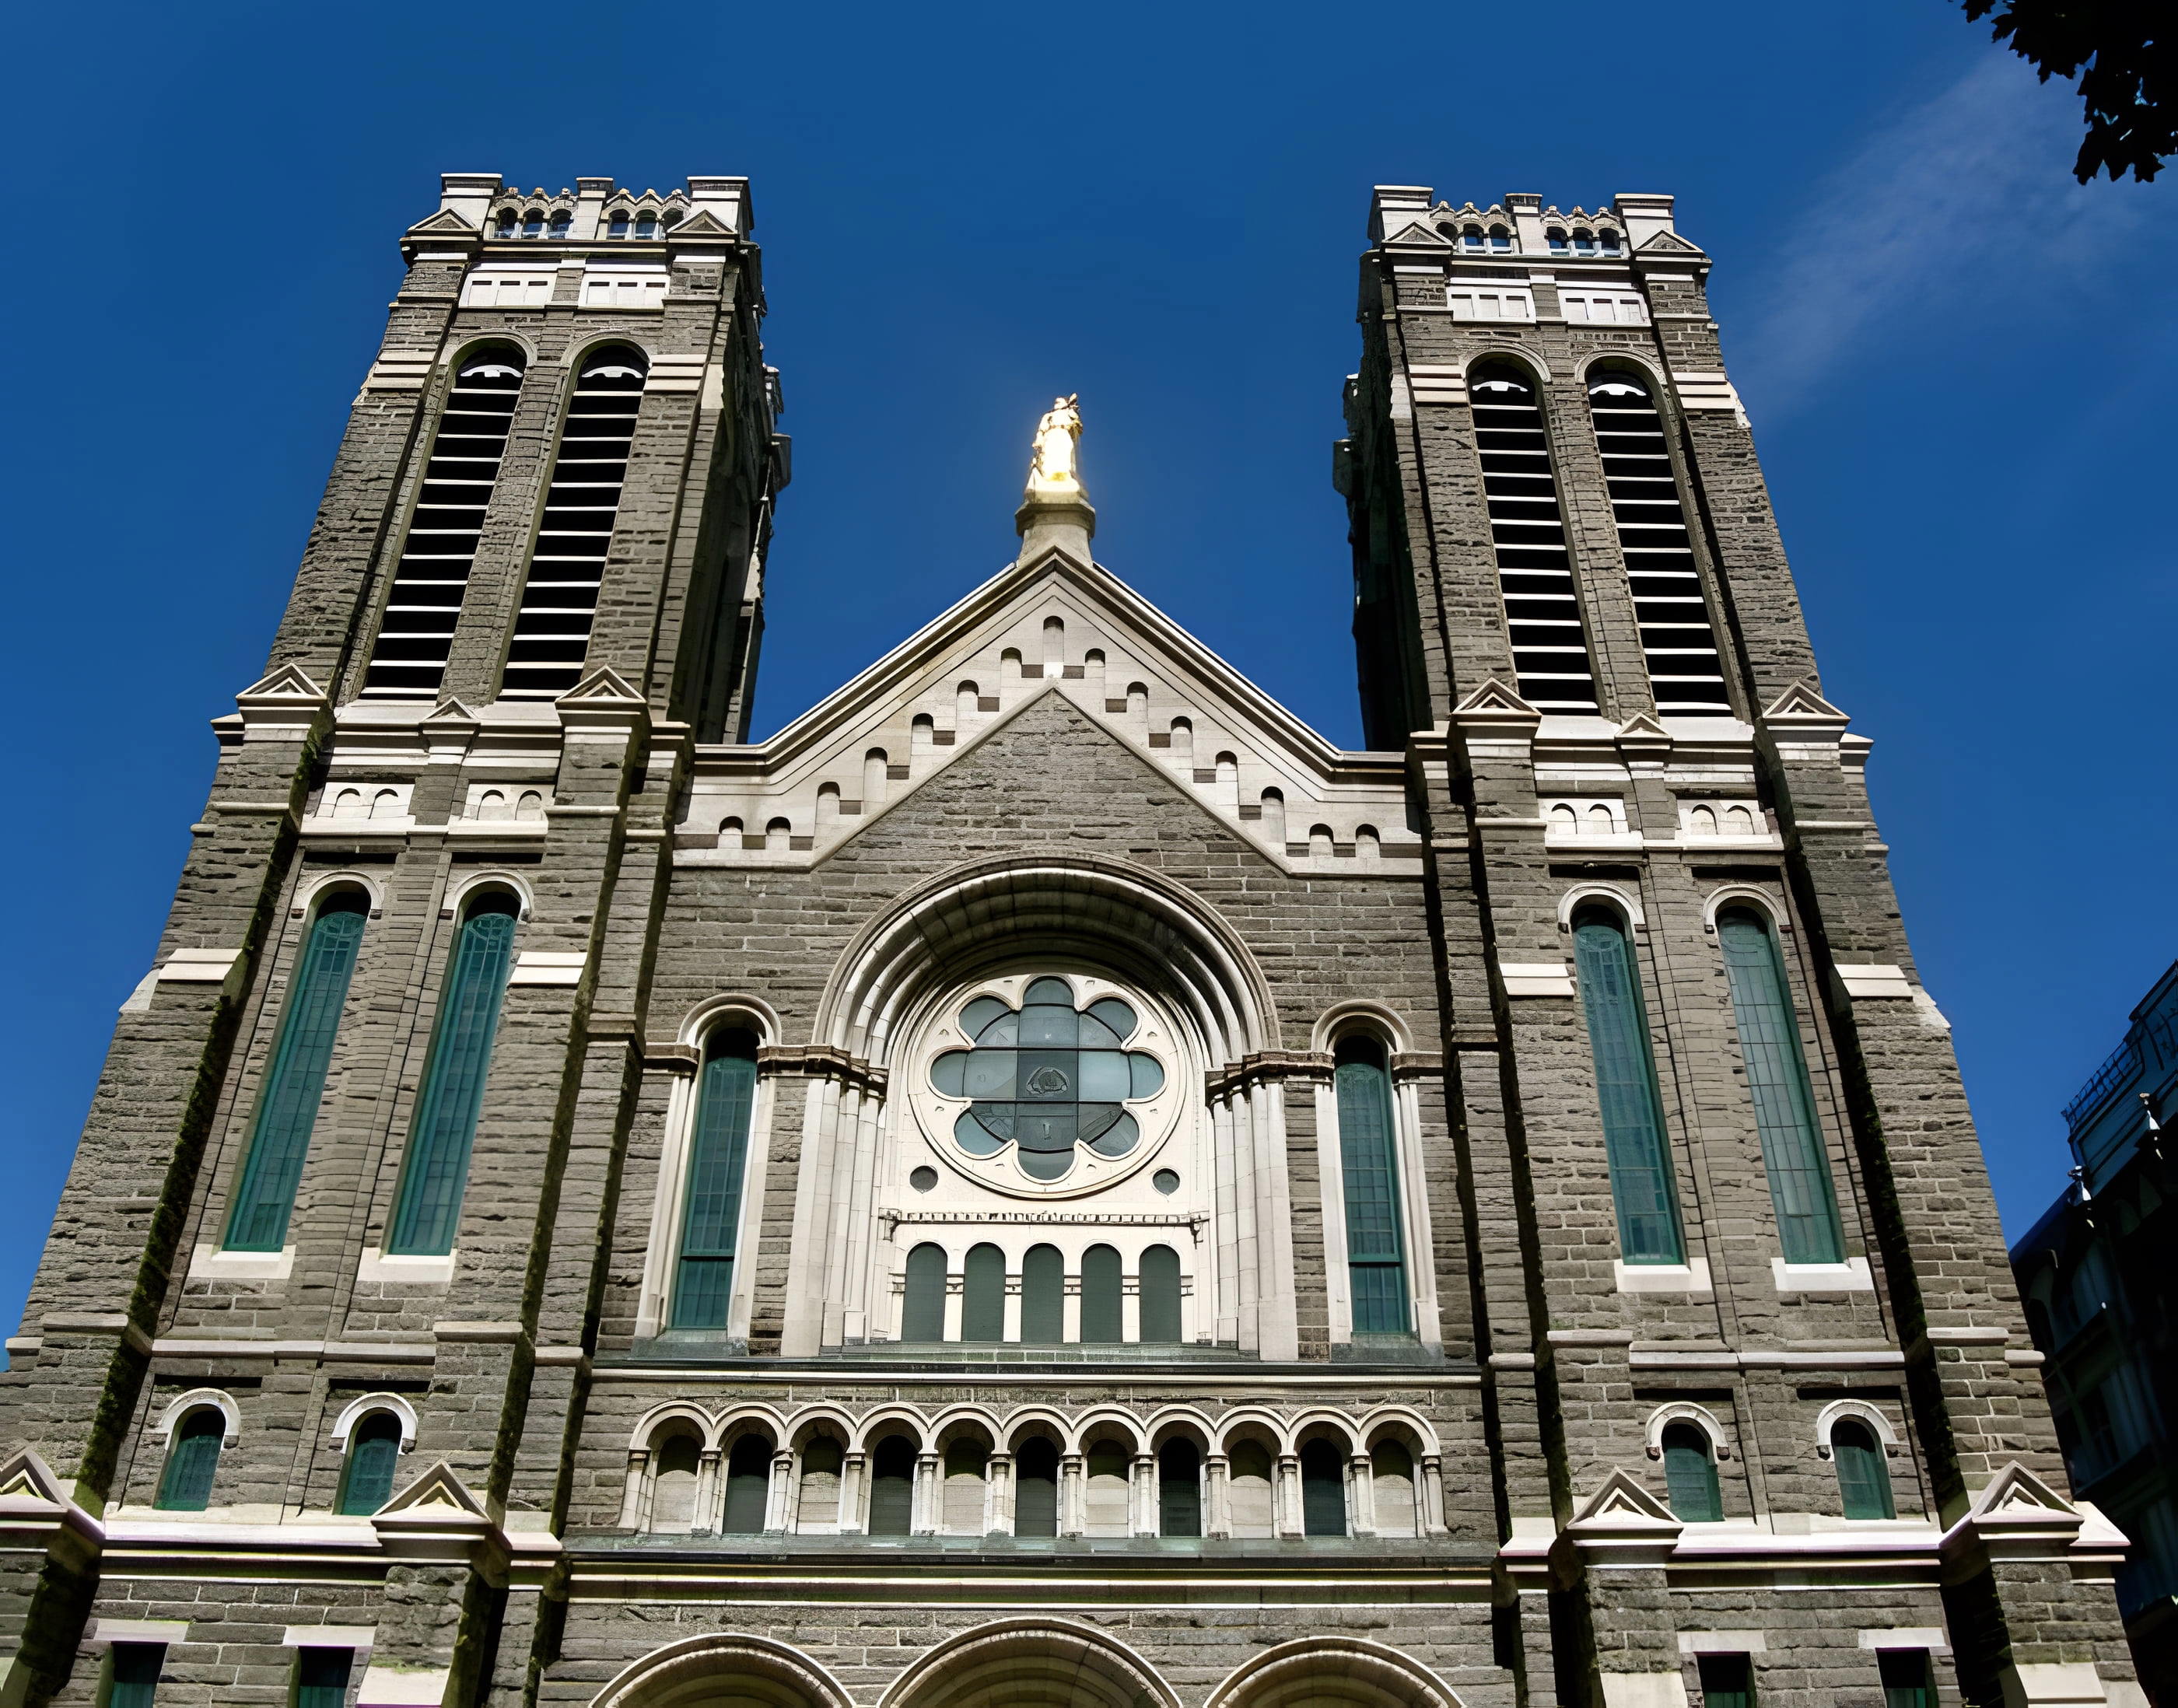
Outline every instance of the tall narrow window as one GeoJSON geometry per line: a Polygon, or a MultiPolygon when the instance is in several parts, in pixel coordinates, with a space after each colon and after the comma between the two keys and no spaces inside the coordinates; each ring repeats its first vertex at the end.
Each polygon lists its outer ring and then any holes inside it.
{"type": "Polygon", "coordinates": [[[1702,1708],[1754,1708],[1754,1700],[1748,1656],[1737,1654],[1706,1654],[1698,1656],[1698,1672],[1701,1688],[1702,1708]]]}
{"type": "Polygon", "coordinates": [[[1157,1245],[1146,1248],[1141,1256],[1138,1279],[1140,1339],[1143,1343],[1168,1344],[1179,1343],[1181,1338],[1181,1277],[1179,1255],[1169,1246],[1157,1245]]]}
{"type": "Polygon", "coordinates": [[[217,1407],[206,1405],[193,1409],[180,1420],[172,1431],[169,1452],[155,1500],[156,1509],[172,1511],[203,1511],[208,1508],[226,1431],[225,1415],[217,1407]]]}
{"type": "Polygon", "coordinates": [[[1409,1329],[1396,1164],[1396,1145],[1389,1079],[1382,1045],[1372,1037],[1351,1037],[1338,1044],[1335,1081],[1354,1332],[1357,1334],[1404,1334],[1409,1329]]]}
{"type": "Polygon", "coordinates": [[[353,1668],[353,1650],[343,1648],[304,1647],[297,1651],[295,1708],[344,1708],[353,1668]]]}
{"type": "Polygon", "coordinates": [[[1630,1264],[1678,1264],[1684,1259],[1664,1139],[1664,1123],[1630,941],[1619,917],[1606,908],[1583,909],[1574,921],[1576,964],[1595,1072],[1607,1159],[1624,1261],[1630,1264]]]}
{"type": "Polygon", "coordinates": [[[398,1189],[386,1251],[406,1255],[446,1255],[452,1250],[490,1056],[511,966],[517,907],[512,896],[493,890],[469,903],[453,950],[398,1189]]]}
{"type": "Polygon", "coordinates": [[[229,1251],[277,1251],[282,1248],[368,912],[368,899],[358,891],[343,890],[321,901],[301,950],[225,1233],[224,1247],[229,1251]]]}
{"type": "Polygon", "coordinates": [[[872,1454],[868,1533],[873,1536],[907,1536],[912,1531],[913,1492],[917,1457],[915,1447],[907,1437],[894,1434],[881,1440],[872,1454]]]}
{"type": "Polygon", "coordinates": [[[488,506],[499,473],[524,371],[523,355],[511,347],[492,347],[467,358],[459,367],[440,419],[362,691],[369,698],[430,698],[440,691],[488,506]]]}
{"type": "Polygon", "coordinates": [[[108,1708],[154,1708],[167,1648],[163,1644],[118,1643],[112,1646],[110,1666],[110,1685],[105,1699],[108,1708]]]}
{"type": "Polygon", "coordinates": [[[722,1330],[728,1323],[747,1155],[756,1088],[756,1037],[745,1030],[732,1028],[720,1030],[708,1042],[687,1169],[687,1185],[671,1320],[675,1328],[722,1330]]]}
{"type": "Polygon", "coordinates": [[[1936,1700],[1929,1654],[1924,1650],[1880,1650],[1878,1654],[1880,1675],[1885,1694],[1885,1708],[1935,1708],[1936,1700]]]}
{"type": "Polygon", "coordinates": [[[1082,1256],[1081,1276],[1081,1341],[1085,1344],[1118,1344],[1124,1340],[1121,1258],[1113,1246],[1100,1244],[1089,1247],[1082,1256]]]}
{"type": "Polygon", "coordinates": [[[1716,1522],[1722,1519],[1721,1491],[1710,1442],[1705,1432],[1694,1424],[1677,1423],[1665,1426],[1661,1441],[1669,1503],[1674,1514],[1683,1522],[1716,1522]]]}
{"type": "Polygon", "coordinates": [[[554,698],[575,686],[583,671],[647,374],[645,359],[632,350],[615,347],[594,352],[584,359],[571,398],[504,673],[501,692],[508,698],[554,698]]]}
{"type": "Polygon", "coordinates": [[[1319,1439],[1304,1443],[1299,1455],[1302,1486],[1304,1533],[1310,1536],[1344,1536],[1347,1531],[1343,1461],[1338,1449],[1328,1441],[1319,1439]]]}
{"type": "Polygon", "coordinates": [[[401,1447],[402,1428],[399,1418],[389,1411],[372,1411],[353,1426],[337,1510],[346,1515],[366,1515],[379,1510],[391,1496],[401,1447]]]}
{"type": "Polygon", "coordinates": [[[1167,1442],[1157,1454],[1160,1535],[1170,1537],[1197,1537],[1202,1535],[1201,1455],[1194,1443],[1178,1438],[1167,1442]]]}
{"type": "Polygon", "coordinates": [[[725,1501],[721,1529],[727,1535],[755,1535],[763,1531],[768,1507],[772,1445],[769,1438],[752,1433],[741,1436],[728,1454],[725,1501]]]}
{"type": "Polygon", "coordinates": [[[1003,1341],[1006,1271],[1004,1252],[995,1245],[982,1242],[969,1249],[964,1262],[961,1339],[965,1342],[996,1343],[1003,1341]]]}
{"type": "Polygon", "coordinates": [[[1040,1245],[1031,1247],[1023,1257],[1022,1271],[1021,1339],[1032,1344],[1057,1344],[1064,1339],[1064,1257],[1056,1246],[1040,1245]]]}
{"type": "Polygon", "coordinates": [[[1699,577],[1677,483],[1666,446],[1663,424],[1646,381],[1628,370],[1611,370],[1595,374],[1588,387],[1592,419],[1657,709],[1665,713],[1725,714],[1730,709],[1719,649],[1699,577]]]}
{"type": "Polygon", "coordinates": [[[1842,1236],[1824,1146],[1815,1120],[1812,1092],[1778,944],[1768,918],[1750,908],[1734,907],[1719,912],[1717,927],[1764,1160],[1778,1224],[1781,1254],[1787,1263],[1836,1264],[1845,1260],[1842,1236]]]}
{"type": "Polygon", "coordinates": [[[1468,389],[1519,693],[1545,712],[1591,713],[1597,709],[1594,676],[1575,586],[1543,417],[1534,383],[1522,370],[1502,362],[1478,367],[1468,389]]]}
{"type": "Polygon", "coordinates": [[[937,1342],[944,1339],[948,1260],[943,1246],[926,1242],[911,1250],[906,1267],[906,1285],[900,1337],[903,1342],[937,1342]]]}
{"type": "Polygon", "coordinates": [[[1048,1438],[1037,1437],[1022,1442],[1015,1455],[1015,1535],[1026,1537],[1053,1538],[1058,1535],[1058,1484],[1059,1464],[1058,1449],[1048,1438]]]}
{"type": "Polygon", "coordinates": [[[1892,1519],[1896,1514],[1885,1456],[1871,1430],[1863,1423],[1846,1420],[1834,1426],[1831,1445],[1842,1502],[1843,1515],[1849,1519],[1892,1519]]]}

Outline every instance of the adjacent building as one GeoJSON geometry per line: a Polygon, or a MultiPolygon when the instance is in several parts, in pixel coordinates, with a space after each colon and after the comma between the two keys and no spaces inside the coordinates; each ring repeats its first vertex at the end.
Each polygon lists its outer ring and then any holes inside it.
{"type": "Polygon", "coordinates": [[[1010,566],[772,736],[747,739],[773,509],[788,474],[747,182],[697,177],[664,197],[587,178],[556,196],[458,173],[419,222],[263,678],[241,688],[158,954],[122,1014],[0,1396],[0,1703],[932,1708],[1010,1703],[1141,1708],[1803,1708],[2141,1703],[2113,1590],[2125,1540],[2067,1481],[1943,1017],[1914,972],[1864,783],[1870,743],[1825,696],[1705,287],[1711,263],[1657,194],[1583,208],[1379,188],[1359,272],[1362,347],[1334,468],[1350,521],[1365,749],[1329,743],[1099,565],[1069,402],[1041,423],[1010,566]]]}

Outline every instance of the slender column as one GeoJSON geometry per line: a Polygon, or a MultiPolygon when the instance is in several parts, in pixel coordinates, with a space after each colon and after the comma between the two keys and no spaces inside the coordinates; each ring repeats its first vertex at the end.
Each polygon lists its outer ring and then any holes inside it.
{"type": "Polygon", "coordinates": [[[1227,1455],[1214,1453],[1206,1456],[1206,1536],[1213,1538],[1229,1538],[1231,1532],[1229,1506],[1229,1461],[1227,1455]]]}
{"type": "Polygon", "coordinates": [[[1013,1455],[1006,1453],[993,1453],[987,1463],[987,1486],[984,1528],[986,1534],[1014,1534],[1015,1493],[1013,1455]]]}
{"type": "Polygon", "coordinates": [[[1295,1537],[1305,1534],[1301,1515],[1299,1461],[1295,1455],[1282,1454],[1277,1462],[1277,1480],[1274,1493],[1275,1533],[1281,1537],[1295,1537]]]}
{"type": "Polygon", "coordinates": [[[1377,1534],[1373,1496],[1373,1463],[1367,1453],[1356,1452],[1349,1458],[1346,1482],[1349,1508],[1349,1533],[1359,1536],[1377,1534]]]}
{"type": "Polygon", "coordinates": [[[1086,1530],[1085,1494],[1083,1485],[1084,1459],[1079,1454],[1066,1454],[1061,1459],[1059,1495],[1059,1529],[1062,1536],[1072,1537],[1082,1536],[1086,1530]]]}
{"type": "Polygon", "coordinates": [[[1138,1344],[1141,1339],[1140,1317],[1140,1276],[1137,1273],[1123,1275],[1121,1289],[1122,1317],[1122,1340],[1127,1344],[1138,1344]]]}
{"type": "Polygon", "coordinates": [[[720,1507],[723,1495],[720,1474],[721,1452],[714,1448],[700,1451],[693,1510],[693,1529],[716,1532],[721,1520],[720,1507]]]}
{"type": "Polygon", "coordinates": [[[1008,1343],[1019,1344],[1022,1338],[1022,1276],[1017,1272],[1010,1272],[1004,1278],[1002,1338],[1008,1343]]]}
{"type": "Polygon", "coordinates": [[[1438,1536],[1447,1534],[1441,1457],[1431,1453],[1420,1459],[1421,1486],[1417,1492],[1423,1503],[1421,1530],[1424,1535],[1438,1536]]]}
{"type": "Polygon", "coordinates": [[[965,1273],[949,1271],[946,1278],[945,1289],[944,1338],[948,1342],[957,1343],[962,1340],[965,1285],[965,1273]]]}
{"type": "Polygon", "coordinates": [[[1159,1531],[1155,1458],[1148,1453],[1136,1454],[1132,1462],[1132,1513],[1131,1533],[1139,1536],[1156,1536],[1159,1531]]]}
{"type": "Polygon", "coordinates": [[[781,1534],[792,1528],[792,1472],[794,1455],[784,1448],[775,1451],[771,1462],[764,1530],[767,1534],[781,1534]]]}
{"type": "Polygon", "coordinates": [[[867,1531],[864,1505],[868,1456],[864,1452],[854,1451],[844,1454],[841,1474],[838,1519],[839,1532],[843,1535],[861,1535],[867,1531]]]}
{"type": "Polygon", "coordinates": [[[935,1534],[939,1528],[941,1492],[939,1474],[939,1455],[925,1451],[917,1456],[915,1487],[913,1491],[911,1530],[917,1535],[935,1534]]]}
{"type": "Polygon", "coordinates": [[[620,1526],[623,1530],[639,1531],[644,1528],[647,1518],[648,1470],[650,1455],[647,1449],[638,1448],[630,1450],[627,1459],[627,1471],[620,1526]]]}
{"type": "Polygon", "coordinates": [[[1081,1337],[1081,1275],[1077,1273],[1068,1273],[1063,1278],[1062,1299],[1062,1338],[1066,1344],[1079,1344],[1081,1337]]]}

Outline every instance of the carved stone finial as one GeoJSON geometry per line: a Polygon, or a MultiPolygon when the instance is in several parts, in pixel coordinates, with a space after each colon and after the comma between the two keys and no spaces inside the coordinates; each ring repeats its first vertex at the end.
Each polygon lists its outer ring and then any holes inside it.
{"type": "Polygon", "coordinates": [[[1082,424],[1076,393],[1058,398],[1040,419],[1033,435],[1032,462],[1023,500],[1015,514],[1016,527],[1023,540],[1021,557],[1048,546],[1059,547],[1085,562],[1089,560],[1089,542],[1094,534],[1095,513],[1086,496],[1079,475],[1078,446],[1082,424]]]}

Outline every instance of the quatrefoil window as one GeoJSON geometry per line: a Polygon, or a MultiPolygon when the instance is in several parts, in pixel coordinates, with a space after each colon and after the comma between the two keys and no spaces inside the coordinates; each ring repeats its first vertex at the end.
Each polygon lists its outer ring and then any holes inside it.
{"type": "Polygon", "coordinates": [[[1141,1127],[1125,1103],[1153,1097],[1164,1087],[1164,1069],[1153,1055],[1123,1048],[1141,1024],[1133,1006],[1113,996],[1077,1010],[1072,988],[1060,977],[1040,977],[1029,983],[1019,1010],[993,995],[977,997],[961,1010],[960,1026],[974,1047],[941,1054],[930,1067],[933,1087],[943,1097],[972,1100],[954,1124],[954,1140],[970,1157],[993,1158],[1012,1144],[1023,1172],[1038,1181],[1057,1181],[1071,1171],[1078,1145],[1110,1159],[1126,1156],[1141,1142],[1141,1127]]]}

